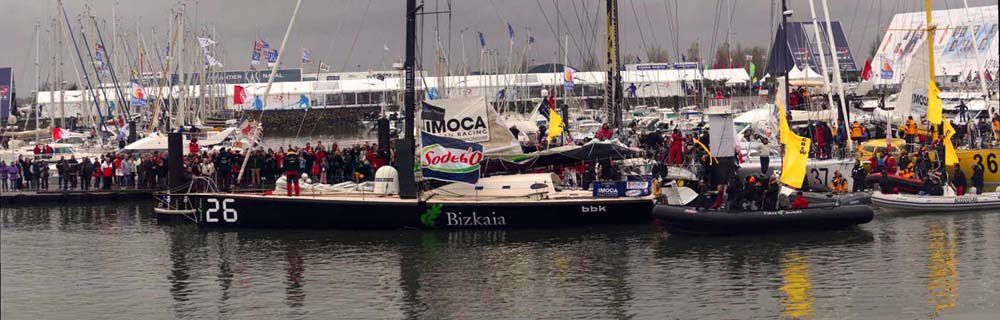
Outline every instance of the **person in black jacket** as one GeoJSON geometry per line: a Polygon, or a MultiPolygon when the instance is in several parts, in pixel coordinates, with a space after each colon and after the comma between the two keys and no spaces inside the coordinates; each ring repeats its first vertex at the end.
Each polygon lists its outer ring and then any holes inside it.
{"type": "Polygon", "coordinates": [[[965,176],[961,169],[956,166],[955,172],[952,178],[952,183],[955,187],[956,195],[960,196],[965,194],[967,186],[967,181],[965,176]]]}
{"type": "Polygon", "coordinates": [[[286,180],[286,188],[287,196],[292,196],[292,191],[294,187],[295,197],[300,195],[299,179],[300,173],[300,160],[295,150],[290,149],[287,153],[284,163],[283,171],[285,172],[286,180]]]}
{"type": "Polygon", "coordinates": [[[975,190],[975,194],[980,194],[983,192],[984,184],[984,170],[983,166],[977,163],[973,165],[973,172],[971,176],[971,183],[975,190]]]}
{"type": "Polygon", "coordinates": [[[91,183],[91,180],[94,168],[89,158],[85,157],[82,163],[79,168],[80,168],[81,185],[83,190],[88,190],[91,183]]]}

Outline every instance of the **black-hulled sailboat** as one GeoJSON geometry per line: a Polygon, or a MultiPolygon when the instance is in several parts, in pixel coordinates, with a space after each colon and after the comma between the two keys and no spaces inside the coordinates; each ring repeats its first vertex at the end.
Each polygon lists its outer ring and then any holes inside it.
{"type": "MultiPolygon", "coordinates": [[[[622,224],[649,222],[654,202],[654,181],[625,181],[605,185],[592,191],[563,189],[558,175],[550,173],[500,175],[480,178],[484,165],[510,165],[522,171],[531,168],[531,163],[553,165],[589,161],[615,160],[633,156],[639,151],[613,142],[599,142],[550,150],[542,154],[523,154],[506,127],[499,124],[495,111],[483,97],[432,100],[423,102],[420,150],[415,149],[415,95],[414,86],[415,20],[419,10],[414,0],[407,0],[404,116],[405,120],[404,138],[395,142],[398,171],[390,166],[380,167],[373,182],[359,184],[347,183],[332,185],[302,183],[302,196],[288,196],[284,194],[190,193],[170,195],[176,210],[194,210],[190,218],[202,227],[301,228],[508,228],[622,224]]],[[[284,43],[277,56],[280,61],[284,43]]],[[[279,178],[278,189],[285,181],[279,178]]]]}

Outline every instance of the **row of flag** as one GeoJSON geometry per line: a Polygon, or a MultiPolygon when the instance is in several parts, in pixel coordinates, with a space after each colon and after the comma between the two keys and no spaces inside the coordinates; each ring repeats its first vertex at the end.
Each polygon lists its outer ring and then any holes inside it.
{"type": "MultiPolygon", "coordinates": [[[[507,23],[507,31],[511,44],[514,42],[515,34],[513,26],[509,23],[507,23]]],[[[484,34],[481,31],[477,32],[479,43],[481,48],[485,48],[486,42],[484,34]]],[[[533,35],[532,36],[529,29],[527,36],[527,41],[528,45],[535,44],[535,39],[533,35]]]]}

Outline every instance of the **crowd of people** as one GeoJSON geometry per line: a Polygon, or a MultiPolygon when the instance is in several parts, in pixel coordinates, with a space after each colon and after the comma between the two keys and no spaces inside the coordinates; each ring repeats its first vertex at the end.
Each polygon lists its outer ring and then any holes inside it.
{"type": "MultiPolygon", "coordinates": [[[[286,176],[292,189],[302,173],[316,183],[333,184],[349,181],[356,182],[372,181],[375,173],[380,167],[391,163],[393,157],[390,149],[379,148],[378,144],[368,143],[342,147],[335,143],[326,146],[318,140],[315,146],[308,142],[303,146],[279,147],[276,151],[272,148],[258,148],[249,152],[249,159],[246,159],[241,150],[228,149],[222,148],[218,150],[200,150],[195,142],[189,145],[189,151],[184,160],[184,171],[187,179],[208,178],[221,190],[230,190],[234,187],[257,188],[273,186],[281,176],[286,176]],[[247,172],[237,181],[245,159],[247,172]]],[[[204,188],[203,184],[197,184],[193,187],[204,188]]]]}

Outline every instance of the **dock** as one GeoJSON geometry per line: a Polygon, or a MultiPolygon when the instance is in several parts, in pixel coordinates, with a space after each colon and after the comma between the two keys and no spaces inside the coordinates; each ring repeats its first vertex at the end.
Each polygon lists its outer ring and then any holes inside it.
{"type": "Polygon", "coordinates": [[[112,200],[116,201],[127,200],[151,200],[155,190],[151,189],[118,189],[116,190],[48,190],[32,191],[0,192],[0,205],[30,204],[60,202],[79,202],[96,200],[99,201],[107,201],[112,200]]]}

